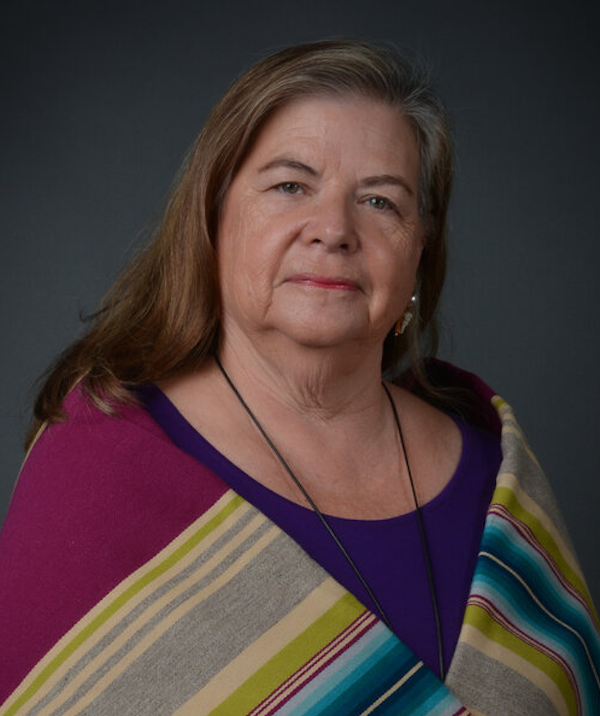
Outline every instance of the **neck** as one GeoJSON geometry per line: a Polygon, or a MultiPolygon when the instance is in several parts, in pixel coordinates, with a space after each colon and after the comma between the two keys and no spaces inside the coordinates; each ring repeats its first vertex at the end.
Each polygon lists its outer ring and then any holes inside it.
{"type": "Polygon", "coordinates": [[[284,337],[273,341],[265,340],[258,345],[245,335],[233,336],[225,334],[220,343],[218,353],[221,361],[242,394],[255,404],[268,405],[274,410],[280,408],[300,414],[305,418],[318,422],[376,411],[380,413],[385,407],[385,397],[381,384],[381,346],[314,347],[299,345],[284,337]]]}

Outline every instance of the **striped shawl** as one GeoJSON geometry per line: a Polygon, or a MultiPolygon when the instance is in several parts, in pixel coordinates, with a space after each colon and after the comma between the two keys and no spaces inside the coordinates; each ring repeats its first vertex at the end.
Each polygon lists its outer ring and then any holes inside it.
{"type": "MultiPolygon", "coordinates": [[[[254,507],[172,445],[131,408],[127,424],[145,430],[144,465],[167,464],[173,479],[190,472],[210,483],[203,506],[191,505],[177,533],[160,535],[160,548],[138,556],[138,561],[106,579],[103,592],[69,613],[76,614],[27,668],[27,673],[0,709],[1,716],[143,715],[280,716],[424,715],[437,716],[591,716],[600,712],[598,619],[544,477],[508,406],[498,398],[489,396],[502,424],[503,460],[487,518],[459,642],[444,684],[384,624],[314,562],[290,537],[254,507]]],[[[89,437],[99,431],[95,421],[113,421],[80,400],[71,406],[71,422],[89,437]]],[[[18,539],[16,522],[8,519],[4,553],[18,539]]],[[[66,573],[65,612],[77,579],[66,573]]],[[[19,490],[27,490],[28,475],[22,475],[14,502],[18,510],[19,490]]],[[[52,442],[39,447],[47,461],[52,442]]],[[[147,525],[148,542],[153,540],[154,524],[147,525]]],[[[73,426],[68,439],[76,441],[78,432],[73,426]]],[[[117,555],[130,548],[123,542],[117,555]]]]}

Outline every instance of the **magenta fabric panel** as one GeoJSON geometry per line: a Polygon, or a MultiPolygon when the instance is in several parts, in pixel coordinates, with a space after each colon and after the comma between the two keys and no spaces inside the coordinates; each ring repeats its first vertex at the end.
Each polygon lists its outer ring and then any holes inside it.
{"type": "Polygon", "coordinates": [[[45,429],[22,469],[0,538],[0,698],[1,704],[38,660],[93,606],[122,580],[151,558],[218,500],[228,487],[213,473],[173,445],[142,407],[124,407],[119,418],[104,415],[74,391],[65,403],[70,420],[45,429]]]}

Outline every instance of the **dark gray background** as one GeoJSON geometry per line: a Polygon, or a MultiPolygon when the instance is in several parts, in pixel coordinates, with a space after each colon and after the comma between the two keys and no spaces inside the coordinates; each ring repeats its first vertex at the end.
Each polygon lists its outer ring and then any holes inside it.
{"type": "Polygon", "coordinates": [[[598,11],[585,3],[384,2],[367,0],[276,2],[46,2],[4,6],[0,32],[2,88],[0,182],[2,381],[0,515],[4,512],[22,458],[21,445],[33,382],[59,350],[79,334],[78,312],[91,312],[124,261],[155,221],[184,153],[215,102],[235,75],[266,52],[288,44],[341,34],[391,42],[421,53],[430,62],[453,119],[458,159],[451,227],[450,273],[443,300],[444,341],[440,355],[480,374],[516,408],[518,416],[556,491],[594,594],[600,596],[600,567],[596,554],[599,533],[596,405],[600,396],[597,365],[599,360],[597,282],[599,247],[600,53],[598,11]]]}

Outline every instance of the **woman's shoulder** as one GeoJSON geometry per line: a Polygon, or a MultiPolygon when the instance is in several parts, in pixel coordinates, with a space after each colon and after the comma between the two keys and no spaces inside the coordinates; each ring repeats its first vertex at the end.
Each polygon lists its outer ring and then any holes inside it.
{"type": "Polygon", "coordinates": [[[15,488],[13,502],[20,505],[33,503],[52,504],[58,499],[56,506],[61,512],[86,509],[110,521],[110,514],[122,514],[147,502],[154,502],[162,492],[175,499],[178,494],[198,489],[202,467],[174,444],[139,402],[115,406],[111,414],[97,407],[81,389],[74,389],[64,403],[66,419],[44,427],[37,436],[25,460],[15,488]]]}
{"type": "Polygon", "coordinates": [[[78,387],[69,394],[64,404],[65,417],[63,421],[43,425],[26,456],[16,486],[13,501],[25,490],[29,499],[39,496],[49,500],[49,492],[60,490],[74,499],[80,489],[84,498],[87,492],[110,491],[118,484],[132,484],[152,465],[158,466],[173,450],[161,429],[139,405],[118,405],[110,415],[99,408],[78,387]]]}

